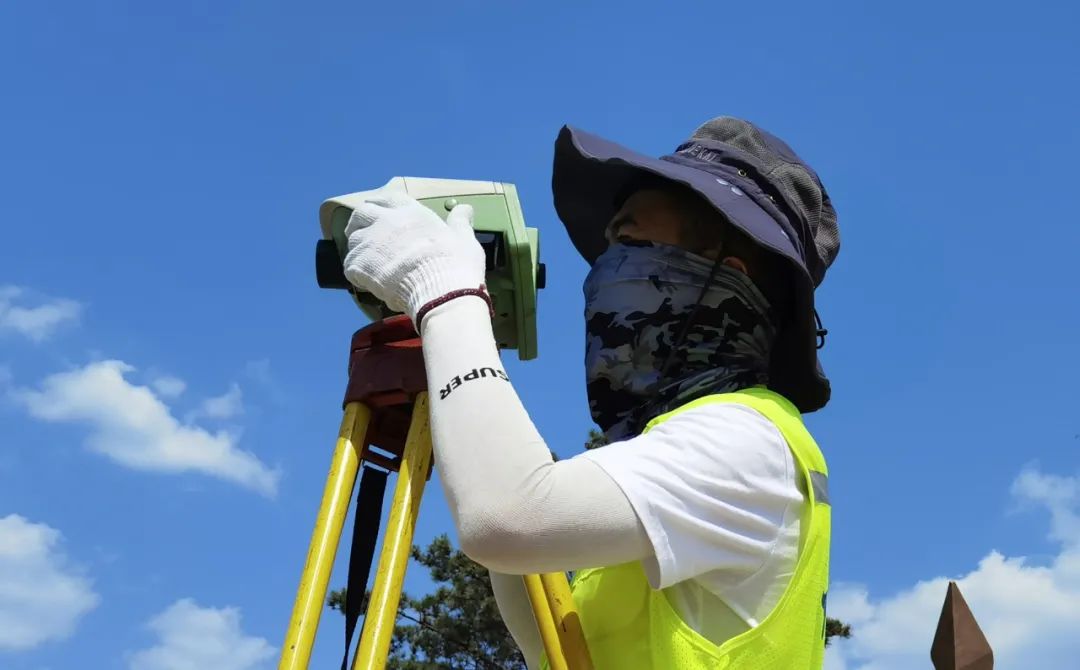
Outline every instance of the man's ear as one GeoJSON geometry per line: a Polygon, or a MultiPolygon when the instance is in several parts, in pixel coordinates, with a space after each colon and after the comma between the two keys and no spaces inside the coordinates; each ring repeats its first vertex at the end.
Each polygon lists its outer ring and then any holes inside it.
{"type": "Polygon", "coordinates": [[[724,265],[733,268],[746,275],[749,275],[748,266],[742,259],[734,256],[726,256],[720,262],[724,265]]]}

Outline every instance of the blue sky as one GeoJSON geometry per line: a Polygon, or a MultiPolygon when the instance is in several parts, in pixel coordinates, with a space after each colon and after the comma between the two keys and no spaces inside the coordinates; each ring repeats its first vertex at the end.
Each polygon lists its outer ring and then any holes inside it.
{"type": "MultiPolygon", "coordinates": [[[[507,365],[532,417],[560,456],[577,452],[590,426],[583,386],[580,285],[586,271],[553,212],[549,184],[553,140],[565,122],[654,154],[669,151],[703,120],[722,114],[745,116],[784,138],[820,172],[839,212],[843,248],[818,297],[830,336],[823,360],[835,387],[831,405],[808,419],[830,461],[834,515],[832,612],[856,624],[856,639],[830,650],[830,670],[928,668],[927,651],[946,578],[958,579],[1005,667],[1062,667],[1080,646],[1080,423],[1076,410],[1080,331],[1074,160],[1080,146],[1075,5],[1068,3],[664,3],[485,3],[77,2],[37,1],[0,6],[0,184],[0,667],[156,670],[197,667],[249,670],[275,666],[338,423],[349,335],[364,322],[343,295],[317,289],[312,268],[318,204],[328,196],[376,187],[395,175],[501,180],[518,184],[528,224],[540,228],[549,281],[540,298],[540,360],[507,365]],[[215,657],[192,641],[209,639],[231,651],[215,657]]],[[[435,481],[417,531],[420,542],[453,528],[435,481]]],[[[326,616],[313,667],[340,659],[340,618],[326,616]]],[[[428,582],[414,570],[409,588],[422,590],[428,582]]]]}

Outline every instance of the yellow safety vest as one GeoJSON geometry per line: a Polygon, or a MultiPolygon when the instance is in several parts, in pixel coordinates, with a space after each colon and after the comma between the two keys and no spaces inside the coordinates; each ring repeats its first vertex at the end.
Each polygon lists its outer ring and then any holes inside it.
{"type": "MultiPolygon", "coordinates": [[[[820,670],[823,663],[825,631],[825,606],[828,578],[831,515],[827,490],[827,469],[823,455],[804,425],[797,409],[785,398],[760,386],[738,392],[705,396],[650,421],[645,432],[679,412],[710,403],[737,403],[757,410],[777,426],[790,447],[809,489],[801,518],[799,552],[793,577],[774,609],[757,626],[717,646],[689,627],[675,612],[663,591],[652,590],[639,561],[615,566],[582,570],[574,576],[572,591],[595,670],[820,670]]],[[[548,668],[545,655],[543,667],[548,668]]]]}

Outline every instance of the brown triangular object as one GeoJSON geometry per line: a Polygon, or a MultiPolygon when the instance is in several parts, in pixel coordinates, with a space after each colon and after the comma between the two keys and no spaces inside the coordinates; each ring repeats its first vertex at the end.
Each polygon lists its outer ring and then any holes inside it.
{"type": "Polygon", "coordinates": [[[993,653],[991,648],[955,582],[950,581],[931,650],[931,657],[935,670],[993,670],[993,653]]]}

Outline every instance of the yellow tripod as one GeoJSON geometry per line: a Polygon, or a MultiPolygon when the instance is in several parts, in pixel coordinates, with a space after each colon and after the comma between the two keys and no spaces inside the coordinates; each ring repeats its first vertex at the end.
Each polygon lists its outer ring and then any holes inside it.
{"type": "MultiPolygon", "coordinates": [[[[307,670],[353,488],[362,463],[367,462],[398,474],[386,531],[353,670],[382,670],[386,663],[423,490],[432,468],[432,449],[428,415],[427,386],[419,339],[407,317],[395,317],[372,324],[353,335],[344,415],[278,667],[282,670],[307,670]]],[[[564,573],[524,576],[531,604],[552,670],[592,670],[592,665],[564,573]]]]}

